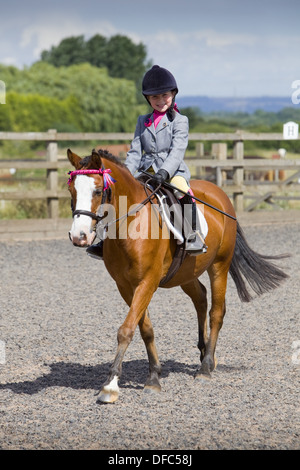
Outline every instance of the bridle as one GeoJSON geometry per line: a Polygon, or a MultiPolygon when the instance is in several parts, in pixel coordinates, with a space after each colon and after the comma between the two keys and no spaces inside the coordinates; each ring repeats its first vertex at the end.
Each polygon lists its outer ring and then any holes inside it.
{"type": "Polygon", "coordinates": [[[81,209],[73,210],[72,204],[71,202],[72,215],[73,219],[76,215],[84,215],[90,217],[95,220],[96,220],[96,223],[94,227],[94,231],[96,231],[96,227],[99,222],[104,218],[104,212],[102,208],[107,200],[111,199],[110,198],[111,189],[107,187],[107,189],[101,191],[102,193],[101,204],[100,202],[99,210],[100,214],[99,215],[94,213],[93,212],[81,209]]]}
{"type": "MultiPolygon", "coordinates": [[[[103,189],[101,190],[102,196],[100,207],[100,213],[101,211],[101,207],[106,201],[109,197],[111,189],[110,190],[110,185],[114,184],[117,181],[110,175],[111,171],[110,169],[106,169],[102,167],[103,168],[97,169],[88,169],[76,170],[68,172],[69,176],[68,183],[69,186],[74,176],[79,175],[83,175],[100,174],[103,178],[103,189]]],[[[84,215],[92,218],[97,222],[94,228],[96,231],[96,225],[104,218],[104,214],[98,215],[90,211],[85,210],[81,209],[74,210],[73,205],[71,200],[72,216],[80,215],[84,215]]]]}

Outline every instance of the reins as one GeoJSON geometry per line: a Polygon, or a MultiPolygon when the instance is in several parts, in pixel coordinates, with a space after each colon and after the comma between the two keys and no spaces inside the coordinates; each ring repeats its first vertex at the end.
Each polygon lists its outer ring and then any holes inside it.
{"type": "MultiPolygon", "coordinates": [[[[238,220],[233,216],[229,214],[202,200],[193,195],[193,199],[194,199],[203,204],[213,209],[234,220],[238,220]]],[[[169,183],[165,182],[158,187],[163,186],[165,186],[173,190],[176,190],[180,192],[185,195],[190,196],[189,194],[182,190],[176,187],[169,183]]],[[[153,175],[152,175],[143,170],[141,170],[141,172],[148,176],[151,180],[153,175]]]]}
{"type": "MultiPolygon", "coordinates": [[[[152,198],[154,198],[156,195],[157,188],[151,192],[143,201],[138,204],[138,206],[133,209],[134,210],[129,211],[125,214],[118,218],[106,224],[104,228],[108,227],[125,218],[129,217],[133,215],[137,212],[144,206],[149,202],[151,202],[152,198]]],[[[146,192],[146,186],[147,182],[146,181],[144,187],[145,189],[146,192]]],[[[100,221],[103,217],[105,216],[100,216],[100,221]]]]}

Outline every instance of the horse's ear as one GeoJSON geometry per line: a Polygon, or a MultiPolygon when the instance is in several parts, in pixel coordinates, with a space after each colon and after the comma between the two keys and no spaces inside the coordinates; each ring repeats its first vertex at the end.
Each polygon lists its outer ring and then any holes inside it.
{"type": "Polygon", "coordinates": [[[67,151],[67,155],[70,162],[76,169],[80,168],[80,166],[81,158],[70,150],[69,148],[67,151]]]}
{"type": "Polygon", "coordinates": [[[93,167],[96,168],[101,168],[102,164],[102,161],[100,156],[98,152],[94,149],[92,151],[92,155],[93,167]]]}

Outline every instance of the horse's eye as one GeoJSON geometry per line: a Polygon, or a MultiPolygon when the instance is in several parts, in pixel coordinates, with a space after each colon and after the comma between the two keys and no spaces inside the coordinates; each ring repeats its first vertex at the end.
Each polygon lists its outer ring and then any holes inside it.
{"type": "Polygon", "coordinates": [[[102,189],[98,188],[96,190],[95,188],[94,195],[96,196],[100,196],[102,193],[102,189]]]}

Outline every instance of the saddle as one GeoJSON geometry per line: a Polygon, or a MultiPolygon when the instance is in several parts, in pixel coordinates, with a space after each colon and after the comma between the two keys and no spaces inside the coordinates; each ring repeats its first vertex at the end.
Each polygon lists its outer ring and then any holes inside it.
{"type": "MultiPolygon", "coordinates": [[[[162,186],[154,193],[156,194],[160,210],[159,211],[162,219],[173,234],[175,239],[177,240],[176,247],[171,264],[167,273],[160,281],[159,287],[162,287],[173,278],[182,264],[187,254],[185,250],[185,236],[183,228],[185,223],[184,216],[181,204],[174,194],[173,191],[163,186],[162,186]]],[[[144,175],[142,175],[138,178],[144,186],[147,193],[147,186],[149,190],[153,191],[153,188],[146,182],[150,179],[144,175]]],[[[207,231],[207,224],[202,213],[198,210],[201,219],[204,224],[204,234],[206,237],[207,231]]]]}

